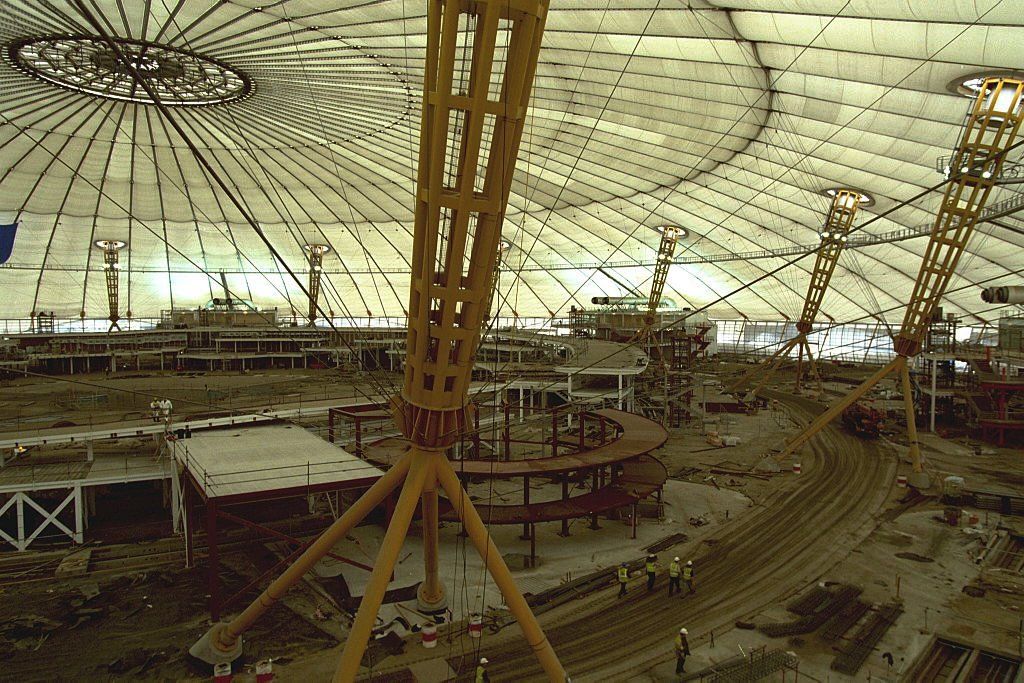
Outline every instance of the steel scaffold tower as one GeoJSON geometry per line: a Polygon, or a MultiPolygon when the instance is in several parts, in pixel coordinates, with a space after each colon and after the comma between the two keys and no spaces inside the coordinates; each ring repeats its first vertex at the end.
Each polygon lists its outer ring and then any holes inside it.
{"type": "Polygon", "coordinates": [[[794,348],[799,349],[796,370],[796,387],[798,392],[801,387],[804,354],[806,354],[811,372],[821,389],[821,381],[807,337],[811,332],[840,255],[846,243],[862,198],[861,193],[851,189],[839,189],[835,193],[820,236],[821,240],[801,315],[796,327],[798,334],[782,344],[774,354],[746,373],[728,388],[727,392],[734,392],[751,381],[760,374],[760,378],[755,385],[747,394],[748,399],[753,398],[769,380],[794,348]]]}
{"type": "Polygon", "coordinates": [[[900,330],[894,339],[896,357],[841,400],[827,410],[790,441],[778,457],[782,458],[791,455],[843,411],[889,374],[899,373],[906,413],[910,458],[913,464],[912,486],[925,487],[930,483],[923,467],[917,436],[911,381],[908,360],[919,353],[933,314],[944,294],[992,189],[1000,175],[1007,152],[1013,145],[1024,116],[1024,81],[1004,78],[991,78],[984,81],[973,104],[952,161],[955,175],[947,185],[900,330]]]}

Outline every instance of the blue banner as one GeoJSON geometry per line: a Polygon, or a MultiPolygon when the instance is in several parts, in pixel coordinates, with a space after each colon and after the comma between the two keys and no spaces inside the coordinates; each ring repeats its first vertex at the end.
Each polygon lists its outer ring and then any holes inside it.
{"type": "Polygon", "coordinates": [[[17,221],[16,223],[5,225],[0,225],[0,264],[6,263],[12,253],[18,225],[17,221]]]}

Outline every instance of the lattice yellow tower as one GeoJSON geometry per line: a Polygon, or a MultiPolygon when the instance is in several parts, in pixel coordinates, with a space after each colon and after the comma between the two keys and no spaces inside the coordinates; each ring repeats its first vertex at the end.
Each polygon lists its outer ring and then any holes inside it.
{"type": "Polygon", "coordinates": [[[418,502],[422,499],[425,578],[418,594],[421,606],[443,605],[444,595],[437,569],[437,489],[443,488],[550,680],[563,683],[565,673],[444,453],[459,437],[471,410],[468,395],[472,365],[491,292],[502,223],[523,128],[548,6],[547,0],[429,0],[426,62],[417,189],[406,370],[402,394],[391,401],[397,425],[411,442],[411,449],[244,612],[230,623],[216,626],[194,648],[225,652],[227,657],[238,650],[239,635],[395,488],[402,489],[342,653],[335,681],[355,681],[373,625],[418,502]],[[507,42],[496,50],[499,35],[507,42]]]}
{"type": "Polygon", "coordinates": [[[917,487],[927,486],[928,478],[923,469],[917,436],[908,359],[919,353],[930,320],[944,294],[1004,163],[1007,152],[1017,137],[1024,114],[1024,81],[993,78],[984,82],[970,112],[963,134],[953,155],[951,166],[956,174],[946,187],[900,331],[893,342],[896,357],[843,399],[832,406],[789,443],[779,457],[790,455],[887,375],[896,372],[900,374],[906,412],[910,457],[915,471],[910,482],[917,487]]]}
{"type": "Polygon", "coordinates": [[[807,338],[811,331],[841,253],[846,243],[861,201],[861,193],[848,189],[839,189],[835,193],[820,236],[822,241],[817,254],[800,319],[797,324],[797,335],[786,342],[771,356],[745,374],[728,388],[729,392],[735,391],[761,374],[761,378],[746,396],[753,397],[770,379],[791,350],[795,348],[799,350],[796,374],[798,391],[802,377],[802,362],[805,351],[813,374],[820,381],[807,338]]]}

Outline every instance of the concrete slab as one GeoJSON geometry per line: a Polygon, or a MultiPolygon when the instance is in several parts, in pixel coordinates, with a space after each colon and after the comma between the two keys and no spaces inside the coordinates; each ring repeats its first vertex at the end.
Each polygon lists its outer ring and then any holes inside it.
{"type": "Polygon", "coordinates": [[[280,424],[274,425],[213,430],[196,433],[190,438],[174,442],[174,457],[192,476],[206,497],[215,498],[242,496],[286,489],[321,487],[331,484],[361,486],[370,484],[384,474],[381,470],[338,447],[297,426],[280,424]]]}

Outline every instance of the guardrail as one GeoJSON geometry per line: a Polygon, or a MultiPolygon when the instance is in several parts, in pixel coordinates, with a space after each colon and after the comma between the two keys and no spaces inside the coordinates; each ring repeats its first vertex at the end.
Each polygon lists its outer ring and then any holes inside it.
{"type": "Polygon", "coordinates": [[[22,463],[9,459],[0,471],[0,491],[27,490],[43,488],[66,488],[68,483],[88,481],[90,485],[96,484],[157,479],[170,475],[171,467],[169,458],[154,459],[151,455],[118,459],[105,459],[99,456],[95,461],[77,460],[54,463],[22,463]]]}

